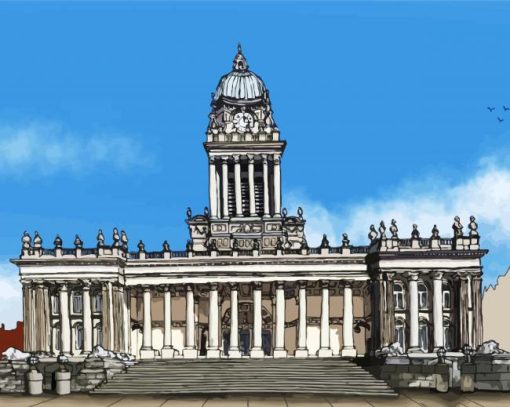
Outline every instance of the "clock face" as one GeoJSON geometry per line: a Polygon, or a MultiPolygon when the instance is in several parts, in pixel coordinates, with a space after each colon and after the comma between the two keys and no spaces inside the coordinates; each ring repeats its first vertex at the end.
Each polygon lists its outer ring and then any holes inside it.
{"type": "Polygon", "coordinates": [[[249,113],[245,112],[239,112],[235,114],[233,119],[233,123],[236,129],[241,132],[245,132],[253,127],[254,120],[253,116],[249,113]]]}

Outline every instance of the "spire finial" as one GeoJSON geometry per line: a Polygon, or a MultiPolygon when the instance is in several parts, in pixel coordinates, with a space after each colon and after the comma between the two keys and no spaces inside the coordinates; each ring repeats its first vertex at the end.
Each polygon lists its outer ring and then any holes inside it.
{"type": "Polygon", "coordinates": [[[236,71],[247,71],[248,67],[246,59],[243,54],[242,51],[241,43],[239,42],[237,46],[237,53],[234,59],[233,64],[233,70],[236,71]]]}

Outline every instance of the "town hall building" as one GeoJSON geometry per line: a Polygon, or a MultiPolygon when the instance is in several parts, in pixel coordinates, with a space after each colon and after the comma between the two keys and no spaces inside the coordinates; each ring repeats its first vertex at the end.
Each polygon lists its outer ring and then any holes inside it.
{"type": "Polygon", "coordinates": [[[125,232],[114,229],[111,241],[99,230],[96,244],[88,248],[77,235],[73,245],[65,247],[58,234],[50,248],[37,232],[32,236],[25,231],[20,257],[11,261],[19,267],[23,292],[24,350],[81,357],[88,355],[97,344],[111,351],[133,354],[139,359],[256,358],[328,358],[335,356],[350,358],[372,354],[384,347],[398,342],[402,352],[433,353],[439,349],[458,350],[465,345],[476,346],[482,342],[481,306],[482,258],[487,251],[480,249],[477,221],[471,216],[465,231],[458,216],[453,220],[453,237],[445,238],[435,226],[428,236],[415,225],[403,238],[395,220],[367,228],[368,238],[366,246],[353,246],[345,233],[340,246],[332,246],[325,235],[319,247],[310,247],[306,239],[306,222],[302,208],[292,214],[282,207],[281,172],[286,144],[275,121],[268,90],[261,78],[251,71],[239,46],[231,72],[222,77],[213,95],[205,143],[209,175],[209,205],[202,214],[186,213],[190,237],[184,250],[174,250],[166,240],[159,251],[148,251],[142,241],[132,244],[125,232]]]}

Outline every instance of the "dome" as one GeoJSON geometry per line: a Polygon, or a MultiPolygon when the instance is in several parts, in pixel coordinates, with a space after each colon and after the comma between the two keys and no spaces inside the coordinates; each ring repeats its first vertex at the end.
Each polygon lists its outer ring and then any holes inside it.
{"type": "Polygon", "coordinates": [[[248,70],[248,66],[239,44],[238,47],[238,52],[233,62],[233,70],[228,74],[223,76],[220,80],[213,97],[213,103],[223,98],[234,103],[253,102],[257,102],[261,100],[265,97],[267,91],[262,79],[252,72],[248,70]]]}

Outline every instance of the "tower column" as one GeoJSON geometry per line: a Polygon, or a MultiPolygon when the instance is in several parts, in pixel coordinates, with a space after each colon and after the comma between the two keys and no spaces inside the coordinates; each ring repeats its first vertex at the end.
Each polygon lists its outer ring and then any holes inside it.
{"type": "Polygon", "coordinates": [[[218,288],[217,284],[214,283],[210,285],[209,296],[209,318],[208,322],[209,340],[207,351],[207,358],[220,358],[219,341],[218,335],[219,331],[218,288]]]}
{"type": "Polygon", "coordinates": [[[352,290],[352,286],[350,282],[348,282],[344,285],[343,296],[343,346],[341,352],[342,357],[356,357],[356,349],[354,348],[353,325],[353,311],[352,290]]]}
{"type": "Polygon", "coordinates": [[[285,349],[285,297],[284,282],[276,282],[276,333],[275,348],[273,354],[274,358],[281,358],[287,357],[287,352],[285,349]]]}
{"type": "Polygon", "coordinates": [[[242,216],[242,204],[241,181],[241,169],[240,158],[238,155],[234,157],[234,170],[235,192],[236,212],[236,216],[242,216]]]}
{"type": "Polygon", "coordinates": [[[173,358],[175,354],[175,350],[172,344],[172,314],[171,316],[172,309],[171,305],[172,299],[172,295],[170,286],[165,286],[164,291],[164,340],[163,347],[161,353],[161,357],[164,359],[169,359],[173,358]]]}
{"type": "Polygon", "coordinates": [[[264,191],[263,189],[264,201],[264,217],[269,217],[270,215],[269,198],[269,177],[268,160],[267,155],[263,155],[262,157],[263,167],[263,185],[264,191]]]}
{"type": "Polygon", "coordinates": [[[211,218],[218,218],[218,210],[217,203],[218,201],[217,196],[216,173],[216,168],[215,161],[214,157],[209,157],[209,190],[210,206],[211,218]]]}
{"type": "Polygon", "coordinates": [[[60,311],[60,325],[61,341],[61,345],[60,349],[63,354],[69,355],[71,348],[71,334],[70,329],[69,308],[69,304],[68,289],[67,284],[62,284],[59,291],[60,311]]]}
{"type": "Polygon", "coordinates": [[[228,157],[222,157],[222,188],[223,210],[223,218],[228,218],[229,216],[228,193],[228,157]]]}
{"type": "Polygon", "coordinates": [[[307,308],[306,285],[307,285],[306,281],[299,281],[299,313],[298,342],[298,346],[295,352],[295,357],[308,357],[309,355],[307,344],[307,308]]]}
{"type": "Polygon", "coordinates": [[[83,330],[84,334],[83,349],[83,353],[90,353],[92,350],[92,322],[91,309],[90,288],[90,284],[88,281],[83,283],[82,289],[83,311],[83,330]]]}
{"type": "Polygon", "coordinates": [[[274,216],[279,217],[281,213],[281,178],[280,163],[281,157],[276,155],[274,157],[274,212],[274,216]]]}
{"type": "Polygon", "coordinates": [[[320,333],[320,348],[318,352],[317,356],[322,357],[332,357],[332,350],[330,347],[329,317],[329,281],[321,281],[322,295],[321,310],[320,333]]]}
{"type": "Polygon", "coordinates": [[[143,334],[142,347],[140,351],[140,359],[154,359],[155,354],[154,350],[152,346],[152,328],[151,305],[151,287],[147,286],[143,288],[143,334]]]}
{"type": "Polygon", "coordinates": [[[251,358],[264,358],[264,352],[262,348],[262,292],[261,290],[262,286],[260,282],[255,282],[257,283],[253,283],[253,313],[254,311],[253,320],[253,346],[250,353],[251,358]]]}
{"type": "Polygon", "coordinates": [[[250,216],[256,216],[255,197],[255,192],[254,169],[254,156],[252,155],[248,155],[248,167],[249,189],[249,200],[250,216]]]}
{"type": "Polygon", "coordinates": [[[229,358],[240,358],[241,356],[239,349],[238,338],[239,335],[238,330],[238,285],[234,283],[230,286],[231,319],[230,322],[230,339],[229,358]]]}
{"type": "Polygon", "coordinates": [[[410,332],[409,351],[415,351],[419,349],[419,320],[418,297],[418,273],[412,272],[414,273],[409,273],[409,280],[410,304],[409,316],[410,318],[410,332]]]}
{"type": "Polygon", "coordinates": [[[442,282],[443,272],[437,272],[433,274],[433,315],[434,345],[434,349],[436,350],[444,346],[443,317],[442,290],[442,282]]]}
{"type": "Polygon", "coordinates": [[[186,287],[186,345],[183,351],[183,358],[194,359],[198,357],[197,350],[195,344],[195,321],[194,300],[193,285],[189,284],[186,287]]]}

